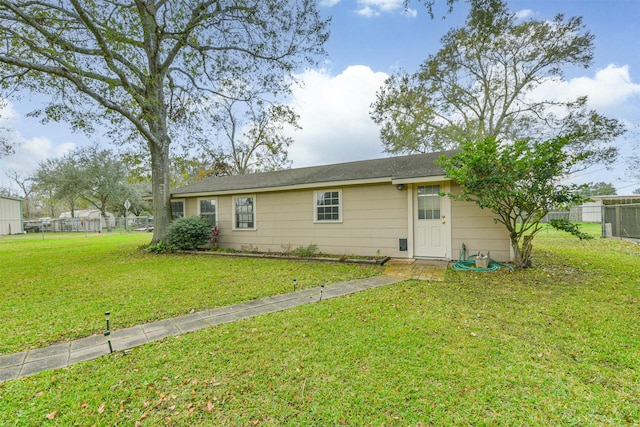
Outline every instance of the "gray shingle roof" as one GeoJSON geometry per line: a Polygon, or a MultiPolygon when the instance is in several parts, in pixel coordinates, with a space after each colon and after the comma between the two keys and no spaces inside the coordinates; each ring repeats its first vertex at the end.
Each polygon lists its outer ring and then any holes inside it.
{"type": "Polygon", "coordinates": [[[208,177],[201,181],[172,190],[172,194],[179,195],[236,191],[259,190],[314,184],[325,184],[329,185],[334,182],[380,179],[398,180],[425,177],[440,176],[444,174],[443,170],[433,162],[442,155],[452,155],[456,151],[446,151],[442,152],[429,153],[343,163],[243,175],[215,177],[208,177]]]}

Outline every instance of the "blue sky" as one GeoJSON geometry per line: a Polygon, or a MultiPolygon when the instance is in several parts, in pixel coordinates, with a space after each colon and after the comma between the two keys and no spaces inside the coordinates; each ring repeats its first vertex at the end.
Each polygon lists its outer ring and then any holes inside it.
{"type": "MultiPolygon", "coordinates": [[[[326,47],[329,54],[321,68],[302,72],[299,76],[305,83],[303,88],[296,89],[291,103],[301,116],[302,129],[292,134],[295,141],[289,152],[294,167],[385,157],[376,126],[369,117],[369,106],[374,101],[376,91],[388,75],[400,69],[413,72],[429,54],[435,54],[440,47],[440,39],[450,28],[462,26],[469,7],[463,2],[455,3],[453,14],[447,14],[443,0],[438,2],[433,20],[418,2],[412,2],[410,11],[405,11],[400,0],[319,0],[318,6],[323,16],[332,17],[331,36],[326,47]]],[[[566,70],[566,82],[551,89],[556,92],[563,91],[568,95],[587,94],[592,107],[609,116],[629,123],[630,131],[625,138],[617,142],[623,155],[611,171],[599,166],[570,178],[577,182],[604,181],[613,183],[619,194],[628,194],[640,185],[640,178],[631,176],[626,172],[629,153],[640,148],[640,0],[508,0],[510,9],[526,17],[537,19],[552,19],[558,12],[570,16],[582,16],[587,29],[595,35],[595,58],[592,68],[566,70]]],[[[16,155],[0,160],[0,170],[14,169],[24,174],[31,172],[40,160],[57,156],[86,142],[84,135],[71,133],[65,124],[42,125],[26,116],[31,102],[13,104],[3,112],[13,130],[10,136],[20,143],[16,155]]],[[[10,185],[4,174],[0,173],[0,186],[10,185]]]]}

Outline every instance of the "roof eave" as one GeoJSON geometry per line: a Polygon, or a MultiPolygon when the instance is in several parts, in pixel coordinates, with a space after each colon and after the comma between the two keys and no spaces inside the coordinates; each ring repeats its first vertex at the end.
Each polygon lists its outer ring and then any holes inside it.
{"type": "Polygon", "coordinates": [[[416,183],[435,182],[448,181],[451,179],[443,175],[433,175],[435,176],[421,177],[399,178],[395,178],[390,182],[394,185],[401,184],[412,184],[416,183]]]}
{"type": "Polygon", "coordinates": [[[320,188],[362,185],[385,183],[392,183],[392,177],[384,177],[382,178],[377,178],[353,180],[329,181],[281,186],[276,186],[260,188],[251,187],[226,190],[220,190],[196,192],[178,192],[170,194],[173,198],[184,197],[196,197],[216,195],[250,194],[272,192],[286,191],[303,190],[313,188],[320,188]]]}
{"type": "Polygon", "coordinates": [[[219,190],[195,192],[176,192],[171,194],[171,198],[197,197],[250,194],[285,191],[303,190],[317,188],[325,188],[349,186],[379,184],[389,183],[393,185],[414,183],[435,182],[449,180],[445,175],[436,175],[434,176],[403,178],[384,177],[378,178],[352,180],[330,181],[282,186],[278,186],[259,188],[244,188],[225,190],[219,190]]]}

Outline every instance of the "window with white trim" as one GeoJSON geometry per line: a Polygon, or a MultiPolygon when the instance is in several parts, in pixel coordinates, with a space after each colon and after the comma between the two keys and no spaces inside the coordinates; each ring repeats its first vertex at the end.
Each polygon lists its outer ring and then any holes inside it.
{"type": "Polygon", "coordinates": [[[418,187],[418,219],[440,219],[440,185],[427,185],[418,187]]]}
{"type": "Polygon", "coordinates": [[[255,229],[255,197],[253,196],[234,197],[234,229],[255,229]]]}
{"type": "Polygon", "coordinates": [[[199,216],[202,218],[207,219],[212,227],[217,224],[216,209],[217,203],[216,199],[199,199],[199,216]]]}
{"type": "Polygon", "coordinates": [[[185,216],[184,207],[184,200],[172,200],[171,202],[171,206],[172,220],[176,220],[177,219],[185,216]]]}
{"type": "Polygon", "coordinates": [[[337,190],[332,190],[330,191],[321,191],[315,192],[315,222],[341,222],[341,191],[337,190]]]}

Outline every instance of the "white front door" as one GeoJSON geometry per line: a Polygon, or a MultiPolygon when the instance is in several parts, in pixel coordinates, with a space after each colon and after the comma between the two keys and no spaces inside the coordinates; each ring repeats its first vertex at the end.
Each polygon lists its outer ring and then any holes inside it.
{"type": "Polygon", "coordinates": [[[450,203],[448,197],[439,196],[441,191],[447,191],[449,188],[444,188],[445,184],[436,183],[432,184],[420,184],[415,186],[414,195],[414,256],[418,257],[439,258],[448,258],[450,245],[449,220],[450,203]]]}

